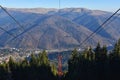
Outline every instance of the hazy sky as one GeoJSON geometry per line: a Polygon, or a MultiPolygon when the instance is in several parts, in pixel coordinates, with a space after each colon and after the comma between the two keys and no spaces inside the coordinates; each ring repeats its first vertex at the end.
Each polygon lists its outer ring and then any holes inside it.
{"type": "MultiPolygon", "coordinates": [[[[118,9],[119,7],[120,9],[120,0],[61,0],[61,8],[67,7],[65,8],[74,7],[80,7],[92,9],[96,9],[110,11],[114,11],[118,9]]],[[[58,4],[59,0],[0,0],[0,5],[4,6],[5,7],[20,8],[34,8],[38,7],[51,8],[58,8],[59,5],[58,4]]]]}

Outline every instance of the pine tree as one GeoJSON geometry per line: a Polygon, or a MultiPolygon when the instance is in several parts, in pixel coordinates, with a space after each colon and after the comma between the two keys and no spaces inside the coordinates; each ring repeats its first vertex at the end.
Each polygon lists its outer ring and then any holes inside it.
{"type": "Polygon", "coordinates": [[[113,52],[115,55],[120,57],[120,38],[117,43],[116,43],[114,47],[113,52]]]}
{"type": "Polygon", "coordinates": [[[98,43],[96,48],[95,49],[95,60],[98,61],[100,60],[101,54],[101,48],[100,43],[98,43]]]}
{"type": "Polygon", "coordinates": [[[40,55],[40,61],[41,65],[49,66],[50,65],[48,57],[46,51],[44,50],[40,55]]]}
{"type": "Polygon", "coordinates": [[[52,63],[51,67],[52,73],[55,75],[53,76],[57,76],[57,70],[55,65],[53,64],[52,63]]]}

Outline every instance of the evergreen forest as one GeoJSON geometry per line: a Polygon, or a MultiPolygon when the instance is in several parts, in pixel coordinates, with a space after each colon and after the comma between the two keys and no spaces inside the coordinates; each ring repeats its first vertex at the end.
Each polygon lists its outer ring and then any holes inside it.
{"type": "Polygon", "coordinates": [[[71,52],[71,56],[68,61],[68,69],[65,73],[64,71],[62,76],[58,76],[58,73],[56,65],[52,64],[51,64],[46,51],[44,51],[40,53],[37,55],[31,54],[30,59],[31,60],[27,60],[26,57],[24,60],[17,62],[11,56],[8,63],[6,63],[0,64],[0,80],[120,80],[120,40],[118,40],[114,46],[113,50],[112,51],[108,51],[106,46],[101,46],[99,42],[96,47],[97,48],[92,49],[91,47],[81,52],[77,51],[77,49],[75,49],[71,52]]]}

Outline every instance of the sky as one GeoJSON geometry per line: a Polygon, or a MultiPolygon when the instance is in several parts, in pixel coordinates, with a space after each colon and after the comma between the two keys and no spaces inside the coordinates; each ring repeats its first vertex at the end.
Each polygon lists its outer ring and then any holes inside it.
{"type": "MultiPolygon", "coordinates": [[[[112,11],[116,11],[119,7],[120,9],[120,0],[61,0],[61,8],[70,8],[72,7],[77,8],[75,7],[80,8],[86,8],[96,10],[112,11]]],[[[38,7],[47,8],[59,8],[59,0],[0,0],[0,5],[4,6],[2,7],[17,8],[40,8],[38,7]]]]}

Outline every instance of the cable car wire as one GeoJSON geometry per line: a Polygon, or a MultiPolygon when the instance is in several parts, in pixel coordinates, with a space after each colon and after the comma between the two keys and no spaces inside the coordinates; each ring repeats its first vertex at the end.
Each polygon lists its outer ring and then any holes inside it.
{"type": "Polygon", "coordinates": [[[96,32],[97,34],[97,31],[101,29],[110,19],[120,11],[120,8],[114,13],[104,22],[93,32],[83,41],[81,42],[79,47],[81,47],[83,44],[84,43],[90,38],[92,37],[90,36],[93,36],[96,32]]]}

